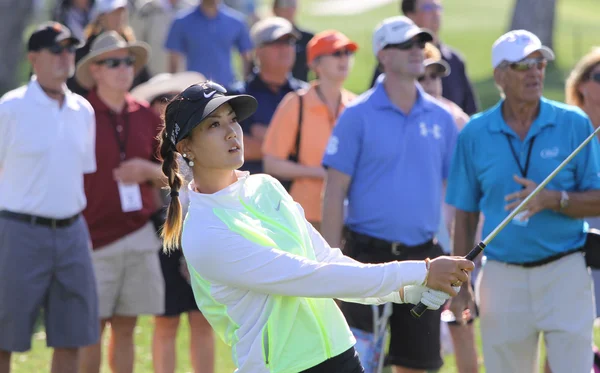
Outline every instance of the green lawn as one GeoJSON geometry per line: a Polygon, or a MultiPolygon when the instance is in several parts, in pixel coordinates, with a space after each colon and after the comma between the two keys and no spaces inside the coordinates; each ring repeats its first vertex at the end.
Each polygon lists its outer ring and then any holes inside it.
{"type": "MultiPolygon", "coordinates": [[[[490,51],[493,41],[507,29],[513,0],[482,1],[478,0],[444,0],[445,14],[442,37],[445,42],[461,51],[467,62],[467,70],[474,83],[483,108],[487,108],[497,101],[498,95],[491,80],[490,51]]],[[[562,100],[564,96],[563,89],[564,80],[571,67],[583,53],[587,52],[597,39],[600,29],[597,17],[600,12],[600,3],[596,0],[569,0],[558,2],[558,7],[554,46],[558,59],[556,68],[550,69],[547,76],[546,91],[547,96],[554,99],[562,100]]],[[[346,86],[350,90],[359,93],[367,89],[371,79],[375,63],[371,50],[371,35],[376,24],[383,18],[399,14],[398,1],[371,11],[354,16],[332,17],[316,17],[306,13],[312,4],[322,0],[303,0],[299,22],[302,26],[315,32],[330,28],[338,29],[359,43],[361,48],[357,54],[354,68],[346,86]]],[[[13,373],[43,372],[48,370],[50,359],[50,351],[45,348],[45,338],[42,331],[34,336],[33,349],[29,354],[16,354],[13,359],[13,373]]],[[[152,372],[152,364],[150,351],[152,324],[151,318],[142,318],[136,331],[137,356],[136,361],[136,372],[141,373],[152,372]]],[[[178,344],[179,358],[179,372],[191,372],[188,356],[188,331],[183,327],[178,344]]],[[[219,342],[218,349],[217,373],[229,373],[233,371],[226,347],[219,342]]],[[[448,357],[442,373],[456,372],[452,358],[448,357]]],[[[22,79],[26,79],[28,68],[24,65],[21,74],[22,79]]],[[[600,336],[596,330],[596,341],[600,344],[600,336]]],[[[104,365],[102,373],[108,373],[108,369],[104,365]]]]}
{"type": "MultiPolygon", "coordinates": [[[[36,333],[33,339],[32,351],[25,354],[14,354],[12,365],[13,373],[19,373],[48,372],[51,355],[51,350],[45,347],[45,332],[36,333]]],[[[135,333],[136,353],[135,372],[140,373],[153,373],[152,365],[151,345],[153,326],[152,318],[148,317],[141,318],[135,333]]],[[[189,349],[189,333],[187,328],[181,327],[178,342],[178,364],[177,373],[193,373],[191,367],[188,353],[189,349]]],[[[217,360],[215,373],[232,373],[234,369],[229,356],[229,348],[218,340],[217,347],[217,360]]],[[[453,356],[447,355],[444,366],[438,373],[458,373],[455,366],[453,356]]],[[[596,345],[600,345],[600,330],[594,329],[596,345]]],[[[104,357],[101,373],[110,373],[104,357]]],[[[387,368],[383,373],[392,373],[387,368]]],[[[188,323],[182,322],[182,326],[188,323]]],[[[482,368],[481,373],[486,372],[482,368]]]]}

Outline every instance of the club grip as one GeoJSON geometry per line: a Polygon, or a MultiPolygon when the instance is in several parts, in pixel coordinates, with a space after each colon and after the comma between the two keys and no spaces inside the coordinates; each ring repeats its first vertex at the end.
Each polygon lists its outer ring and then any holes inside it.
{"type": "MultiPolygon", "coordinates": [[[[471,250],[464,258],[472,261],[483,251],[486,246],[483,242],[481,242],[471,250]]],[[[410,310],[411,315],[416,318],[421,317],[423,313],[427,310],[427,306],[420,302],[410,310]]]]}

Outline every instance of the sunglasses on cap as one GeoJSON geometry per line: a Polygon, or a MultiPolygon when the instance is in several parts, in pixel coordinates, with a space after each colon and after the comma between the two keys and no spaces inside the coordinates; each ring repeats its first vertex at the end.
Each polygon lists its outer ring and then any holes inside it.
{"type": "Polygon", "coordinates": [[[517,71],[524,72],[522,71],[527,71],[535,67],[539,70],[544,69],[547,65],[547,60],[543,58],[528,58],[523,60],[515,62],[510,63],[505,61],[504,66],[509,66],[512,70],[517,71]]]}
{"type": "Polygon", "coordinates": [[[127,56],[129,57],[119,58],[108,58],[94,62],[98,65],[104,65],[109,68],[116,68],[122,65],[123,64],[126,66],[132,66],[135,62],[135,58],[131,56],[127,56]]]}
{"type": "MultiPolygon", "coordinates": [[[[189,87],[184,90],[179,96],[177,110],[175,116],[175,123],[182,123],[179,118],[181,106],[181,101],[197,102],[197,101],[209,99],[217,93],[223,94],[223,95],[227,93],[227,90],[221,85],[211,81],[196,84],[189,87]],[[206,91],[211,90],[213,91],[206,91]]],[[[195,112],[191,112],[185,120],[189,120],[195,112]]],[[[175,143],[174,138],[171,142],[175,143]]]]}
{"type": "Polygon", "coordinates": [[[71,44],[63,45],[59,44],[55,44],[51,46],[46,48],[50,53],[55,55],[59,55],[63,53],[63,51],[66,51],[71,54],[71,53],[75,53],[76,49],[77,49],[75,45],[71,44]]]}
{"type": "Polygon", "coordinates": [[[409,50],[416,46],[420,49],[424,49],[427,42],[420,40],[412,38],[402,43],[391,44],[387,44],[383,49],[392,49],[405,50],[409,50]]]}
{"type": "Polygon", "coordinates": [[[430,74],[426,74],[421,76],[416,79],[420,82],[422,82],[426,80],[426,79],[433,80],[440,78],[440,75],[436,73],[432,73],[430,74]]]}

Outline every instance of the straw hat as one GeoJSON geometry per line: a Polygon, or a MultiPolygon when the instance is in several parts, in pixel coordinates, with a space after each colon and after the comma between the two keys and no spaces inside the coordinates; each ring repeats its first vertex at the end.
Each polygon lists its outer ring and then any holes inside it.
{"type": "Polygon", "coordinates": [[[150,52],[150,46],[144,42],[128,42],[115,31],[109,31],[101,34],[94,40],[91,46],[90,51],[84,58],[80,60],[77,66],[75,77],[81,86],[89,90],[96,84],[89,70],[91,64],[100,59],[103,54],[114,51],[124,49],[128,50],[135,58],[133,68],[136,75],[144,66],[148,60],[150,52]]]}
{"type": "Polygon", "coordinates": [[[206,81],[205,75],[192,71],[186,71],[173,74],[169,73],[164,73],[158,74],[146,82],[137,86],[131,91],[131,95],[137,99],[138,99],[150,102],[157,96],[174,92],[179,93],[181,92],[191,85],[206,81]]]}

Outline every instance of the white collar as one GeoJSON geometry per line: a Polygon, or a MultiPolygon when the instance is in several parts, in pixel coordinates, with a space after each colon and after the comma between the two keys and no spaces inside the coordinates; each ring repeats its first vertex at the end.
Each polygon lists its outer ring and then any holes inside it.
{"type": "Polygon", "coordinates": [[[240,171],[236,171],[237,177],[237,181],[225,188],[212,194],[199,193],[195,191],[195,185],[193,179],[188,185],[188,193],[190,201],[190,206],[197,207],[212,208],[216,207],[233,208],[240,208],[240,201],[239,197],[243,189],[245,183],[250,174],[248,171],[240,171]]]}
{"type": "MultiPolygon", "coordinates": [[[[58,102],[47,95],[43,90],[37,79],[37,75],[32,75],[31,79],[28,85],[27,91],[27,95],[32,98],[39,103],[48,106],[53,106],[58,107],[58,102]]],[[[65,93],[65,105],[73,110],[79,110],[79,104],[75,98],[73,93],[68,89],[66,83],[62,85],[65,93]]]]}

